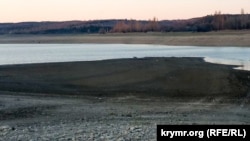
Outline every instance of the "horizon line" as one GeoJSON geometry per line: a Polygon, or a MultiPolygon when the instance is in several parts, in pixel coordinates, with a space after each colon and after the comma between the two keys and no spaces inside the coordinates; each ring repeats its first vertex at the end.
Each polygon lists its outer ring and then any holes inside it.
{"type": "MultiPolygon", "coordinates": [[[[40,20],[34,21],[36,20],[29,20],[13,22],[0,22],[0,24],[7,23],[13,23],[11,24],[20,23],[29,23],[36,22],[34,23],[49,22],[82,22],[97,21],[114,20],[127,20],[144,21],[149,21],[153,19],[154,18],[158,19],[157,16],[153,16],[153,17],[146,20],[147,19],[142,19],[126,18],[109,18],[97,19],[81,20],[75,20],[77,19],[73,20],[74,19],[70,20],[47,20],[41,21],[43,20],[38,21],[40,20]]],[[[168,19],[157,20],[160,21],[171,21],[184,20],[188,20],[193,19],[200,18],[208,16],[213,16],[216,14],[208,14],[205,16],[200,16],[188,18],[184,18],[168,19]]],[[[227,13],[229,14],[220,14],[223,15],[241,15],[243,14],[231,14],[227,13]]],[[[243,15],[250,15],[250,14],[246,13],[244,14],[243,15]]]]}

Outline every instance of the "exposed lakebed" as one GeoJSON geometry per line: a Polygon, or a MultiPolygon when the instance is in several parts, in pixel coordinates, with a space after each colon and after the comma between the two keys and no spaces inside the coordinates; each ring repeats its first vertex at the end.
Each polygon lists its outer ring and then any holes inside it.
{"type": "Polygon", "coordinates": [[[0,46],[0,88],[0,140],[121,140],[156,140],[156,124],[185,124],[250,124],[250,72],[232,69],[232,66],[222,65],[204,62],[202,58],[188,58],[192,57],[201,57],[209,59],[231,60],[245,62],[249,62],[249,48],[217,47],[189,47],[142,45],[108,45],[86,44],[70,44],[66,45],[56,44],[8,44],[0,46]],[[17,65],[3,65],[7,64],[26,64],[29,63],[43,63],[41,64],[17,65]],[[135,58],[136,59],[114,59],[117,58],[135,58]],[[50,62],[66,62],[64,63],[48,63],[50,62]]]}

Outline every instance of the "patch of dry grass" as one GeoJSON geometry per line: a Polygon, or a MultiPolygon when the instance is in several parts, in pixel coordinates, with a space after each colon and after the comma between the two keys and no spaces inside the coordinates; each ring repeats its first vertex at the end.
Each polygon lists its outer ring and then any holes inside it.
{"type": "Polygon", "coordinates": [[[167,45],[190,46],[229,46],[250,47],[250,30],[244,30],[242,31],[229,31],[211,32],[203,33],[181,32],[159,33],[111,33],[103,35],[99,34],[82,34],[60,35],[4,35],[0,36],[0,43],[90,43],[113,44],[154,44],[167,45]]]}

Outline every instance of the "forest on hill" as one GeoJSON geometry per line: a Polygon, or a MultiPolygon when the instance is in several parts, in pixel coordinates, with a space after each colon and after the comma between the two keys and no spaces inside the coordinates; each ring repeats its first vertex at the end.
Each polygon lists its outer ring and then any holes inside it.
{"type": "Polygon", "coordinates": [[[98,33],[102,34],[109,33],[113,33],[120,32],[118,33],[137,32],[205,32],[223,30],[237,30],[250,29],[250,14],[240,14],[234,15],[226,14],[222,14],[219,12],[212,15],[202,17],[183,20],[166,20],[158,21],[158,19],[154,17],[153,19],[149,20],[130,20],[126,19],[122,20],[114,20],[116,19],[107,20],[80,21],[51,22],[32,22],[10,23],[0,23],[0,34],[62,34],[83,34],[98,33]]]}

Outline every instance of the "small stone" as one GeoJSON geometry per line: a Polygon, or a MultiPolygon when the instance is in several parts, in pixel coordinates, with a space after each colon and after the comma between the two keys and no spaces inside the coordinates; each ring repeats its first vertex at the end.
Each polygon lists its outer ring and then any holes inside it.
{"type": "Polygon", "coordinates": [[[0,126],[0,132],[7,132],[11,130],[12,128],[9,126],[0,126]]]}

